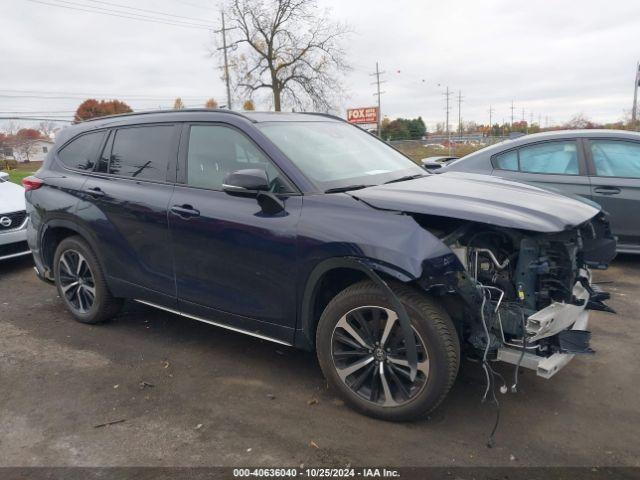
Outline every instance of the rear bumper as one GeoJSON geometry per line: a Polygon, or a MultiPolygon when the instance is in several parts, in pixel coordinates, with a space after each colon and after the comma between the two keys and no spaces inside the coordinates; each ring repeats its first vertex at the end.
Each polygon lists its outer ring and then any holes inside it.
{"type": "MultiPolygon", "coordinates": [[[[520,364],[521,367],[535,370],[537,375],[546,379],[550,378],[556,374],[574,358],[575,354],[567,353],[555,353],[548,357],[539,356],[533,353],[527,352],[522,356],[522,351],[516,348],[500,347],[497,353],[497,360],[516,365],[520,364]]],[[[579,330],[584,331],[588,328],[589,316],[589,311],[583,309],[578,315],[577,319],[570,330],[579,330]]]]}

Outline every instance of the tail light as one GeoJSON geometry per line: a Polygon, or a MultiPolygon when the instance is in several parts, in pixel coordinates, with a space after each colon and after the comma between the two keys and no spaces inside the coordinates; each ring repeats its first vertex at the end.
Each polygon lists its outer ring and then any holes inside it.
{"type": "Polygon", "coordinates": [[[40,179],[34,176],[29,176],[23,179],[22,180],[22,184],[26,191],[28,191],[35,190],[39,188],[43,185],[43,181],[40,179]]]}

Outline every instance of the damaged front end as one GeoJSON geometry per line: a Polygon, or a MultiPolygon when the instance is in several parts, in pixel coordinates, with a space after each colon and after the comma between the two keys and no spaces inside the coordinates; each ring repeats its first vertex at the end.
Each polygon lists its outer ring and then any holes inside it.
{"type": "Polygon", "coordinates": [[[605,214],[601,212],[590,220],[561,232],[539,233],[472,222],[424,215],[413,215],[415,220],[438,237],[454,253],[442,259],[450,267],[442,277],[426,277],[419,280],[425,290],[440,294],[457,325],[469,357],[501,361],[535,370],[538,376],[551,378],[576,355],[594,353],[589,345],[590,335],[588,331],[589,309],[615,313],[604,302],[610,295],[591,283],[590,269],[605,269],[615,255],[616,240],[611,234],[605,214]]]}

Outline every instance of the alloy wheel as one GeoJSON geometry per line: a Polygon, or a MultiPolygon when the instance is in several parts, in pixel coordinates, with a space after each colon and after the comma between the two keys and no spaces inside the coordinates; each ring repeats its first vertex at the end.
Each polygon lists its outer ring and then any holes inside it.
{"type": "Polygon", "coordinates": [[[332,335],[332,358],[339,377],[348,388],[362,398],[379,406],[388,407],[397,407],[407,403],[417,396],[426,384],[429,374],[429,360],[427,351],[424,343],[415,329],[413,329],[418,353],[418,369],[416,378],[411,382],[404,336],[396,313],[389,309],[376,306],[362,306],[347,312],[335,325],[332,335]]]}
{"type": "Polygon", "coordinates": [[[69,305],[78,312],[83,314],[89,311],[95,302],[96,290],[94,276],[84,256],[76,250],[66,250],[61,255],[59,261],[59,281],[61,290],[69,305]]]}

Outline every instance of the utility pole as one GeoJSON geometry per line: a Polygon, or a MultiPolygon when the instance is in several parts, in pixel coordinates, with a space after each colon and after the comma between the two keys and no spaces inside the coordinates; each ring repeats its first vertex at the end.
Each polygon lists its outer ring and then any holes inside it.
{"type": "Polygon", "coordinates": [[[515,109],[513,100],[512,100],[510,109],[511,111],[511,129],[513,129],[514,119],[514,111],[515,109]]]}
{"type": "Polygon", "coordinates": [[[461,92],[461,90],[459,90],[457,98],[458,102],[458,128],[459,136],[460,140],[462,138],[463,130],[462,120],[461,113],[461,106],[463,99],[461,92]]]}
{"type": "Polygon", "coordinates": [[[637,65],[634,87],[634,93],[632,113],[632,127],[637,130],[636,124],[638,117],[638,103],[637,99],[638,95],[638,88],[640,85],[640,61],[637,65]]]}
{"type": "Polygon", "coordinates": [[[446,107],[445,105],[446,117],[445,128],[448,145],[448,153],[451,154],[451,149],[450,134],[449,125],[450,103],[450,99],[451,93],[447,85],[446,91],[443,95],[445,96],[446,100],[446,107]]]}
{"type": "Polygon", "coordinates": [[[491,137],[493,132],[492,127],[492,116],[495,111],[492,107],[492,105],[491,104],[488,111],[489,115],[489,133],[491,137]]]}
{"type": "Polygon", "coordinates": [[[377,97],[377,133],[379,138],[381,138],[381,117],[382,119],[381,110],[381,94],[386,93],[380,90],[380,84],[385,82],[384,80],[380,80],[381,75],[385,74],[385,72],[379,70],[379,65],[376,61],[376,69],[374,73],[370,74],[370,76],[373,76],[377,79],[371,84],[376,86],[376,93],[373,95],[377,97]]]}
{"type": "Polygon", "coordinates": [[[225,19],[224,12],[221,13],[222,23],[222,28],[215,33],[222,33],[223,46],[217,50],[223,50],[224,56],[224,69],[226,85],[227,101],[227,109],[232,110],[232,103],[231,99],[230,86],[229,69],[227,51],[231,47],[227,45],[226,36],[226,32],[235,28],[225,28],[225,19]]]}

